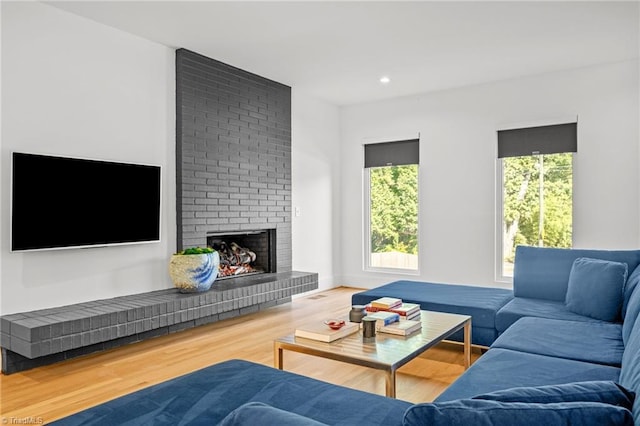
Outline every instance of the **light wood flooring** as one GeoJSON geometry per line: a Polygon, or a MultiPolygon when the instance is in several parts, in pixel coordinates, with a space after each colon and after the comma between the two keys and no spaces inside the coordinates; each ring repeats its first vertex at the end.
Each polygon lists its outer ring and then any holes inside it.
{"type": "MultiPolygon", "coordinates": [[[[292,333],[296,325],[314,319],[320,320],[347,314],[350,309],[351,295],[361,289],[341,287],[323,292],[295,298],[292,302],[252,314],[215,323],[43,367],[9,375],[0,375],[0,423],[5,424],[16,424],[26,419],[30,423],[47,423],[123,395],[225,360],[239,358],[273,367],[273,339],[292,333]]],[[[397,376],[397,398],[412,402],[430,402],[464,371],[462,346],[445,342],[425,353],[400,369],[397,376]]],[[[285,351],[284,366],[286,370],[332,383],[383,395],[385,391],[384,373],[376,370],[291,352],[285,351]]],[[[473,349],[472,362],[480,356],[479,350],[473,349]]]]}

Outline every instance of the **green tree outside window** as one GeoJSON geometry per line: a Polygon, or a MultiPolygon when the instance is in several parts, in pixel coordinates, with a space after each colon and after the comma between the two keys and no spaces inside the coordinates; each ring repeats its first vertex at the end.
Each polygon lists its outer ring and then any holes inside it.
{"type": "Polygon", "coordinates": [[[572,153],[566,153],[503,158],[503,276],[511,275],[516,245],[525,245],[568,248],[572,246],[572,153]]]}
{"type": "MultiPolygon", "coordinates": [[[[370,243],[371,253],[388,253],[392,252],[418,256],[418,165],[404,165],[373,168],[369,169],[370,177],[370,243]]],[[[391,265],[376,265],[378,266],[395,267],[391,265]]]]}

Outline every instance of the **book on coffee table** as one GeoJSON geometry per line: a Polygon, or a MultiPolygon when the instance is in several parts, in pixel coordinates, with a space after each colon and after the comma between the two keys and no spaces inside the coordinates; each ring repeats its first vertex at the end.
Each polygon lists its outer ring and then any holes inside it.
{"type": "Polygon", "coordinates": [[[421,329],[421,321],[417,320],[402,320],[382,327],[378,330],[379,332],[406,336],[416,331],[421,329]]]}
{"type": "Polygon", "coordinates": [[[332,329],[322,321],[315,321],[308,323],[296,328],[294,336],[299,337],[316,340],[324,342],[331,342],[358,331],[360,324],[358,323],[353,323],[345,320],[345,325],[336,331],[332,329]]]}
{"type": "Polygon", "coordinates": [[[405,317],[402,317],[401,315],[401,321],[402,319],[411,320],[420,320],[420,311],[418,311],[405,317]]]}
{"type": "Polygon", "coordinates": [[[389,297],[382,297],[371,301],[370,305],[373,307],[378,308],[388,309],[400,306],[402,305],[402,299],[389,297]]]}
{"type": "Polygon", "coordinates": [[[367,312],[371,312],[388,311],[398,313],[402,318],[411,316],[420,312],[420,305],[413,303],[402,303],[401,305],[391,308],[382,308],[373,306],[369,304],[364,307],[367,312]]]}
{"type": "Polygon", "coordinates": [[[365,318],[374,318],[376,321],[376,330],[382,327],[401,320],[399,314],[389,311],[378,311],[376,312],[368,312],[365,318]]]}

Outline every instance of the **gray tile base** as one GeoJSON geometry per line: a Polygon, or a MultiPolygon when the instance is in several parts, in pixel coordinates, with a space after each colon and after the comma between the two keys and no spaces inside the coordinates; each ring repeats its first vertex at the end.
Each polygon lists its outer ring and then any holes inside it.
{"type": "Polygon", "coordinates": [[[2,372],[8,374],[114,347],[254,312],[291,301],[291,296],[318,288],[318,274],[292,271],[272,274],[264,274],[219,281],[208,292],[183,294],[174,289],[169,289],[22,313],[0,316],[0,347],[2,351],[2,372]]]}

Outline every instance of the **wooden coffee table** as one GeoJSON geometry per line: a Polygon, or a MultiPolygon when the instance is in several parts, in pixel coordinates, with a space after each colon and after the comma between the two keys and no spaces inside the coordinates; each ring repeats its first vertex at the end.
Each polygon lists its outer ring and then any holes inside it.
{"type": "Polygon", "coordinates": [[[375,339],[364,340],[362,336],[362,330],[330,343],[322,342],[290,335],[278,338],[274,342],[274,364],[276,368],[283,370],[283,351],[287,350],[382,370],[386,372],[386,395],[395,398],[396,394],[396,370],[430,348],[441,342],[459,330],[464,328],[464,355],[465,369],[471,365],[471,316],[429,311],[421,311],[422,330],[407,337],[384,333],[377,333],[375,339]]]}

